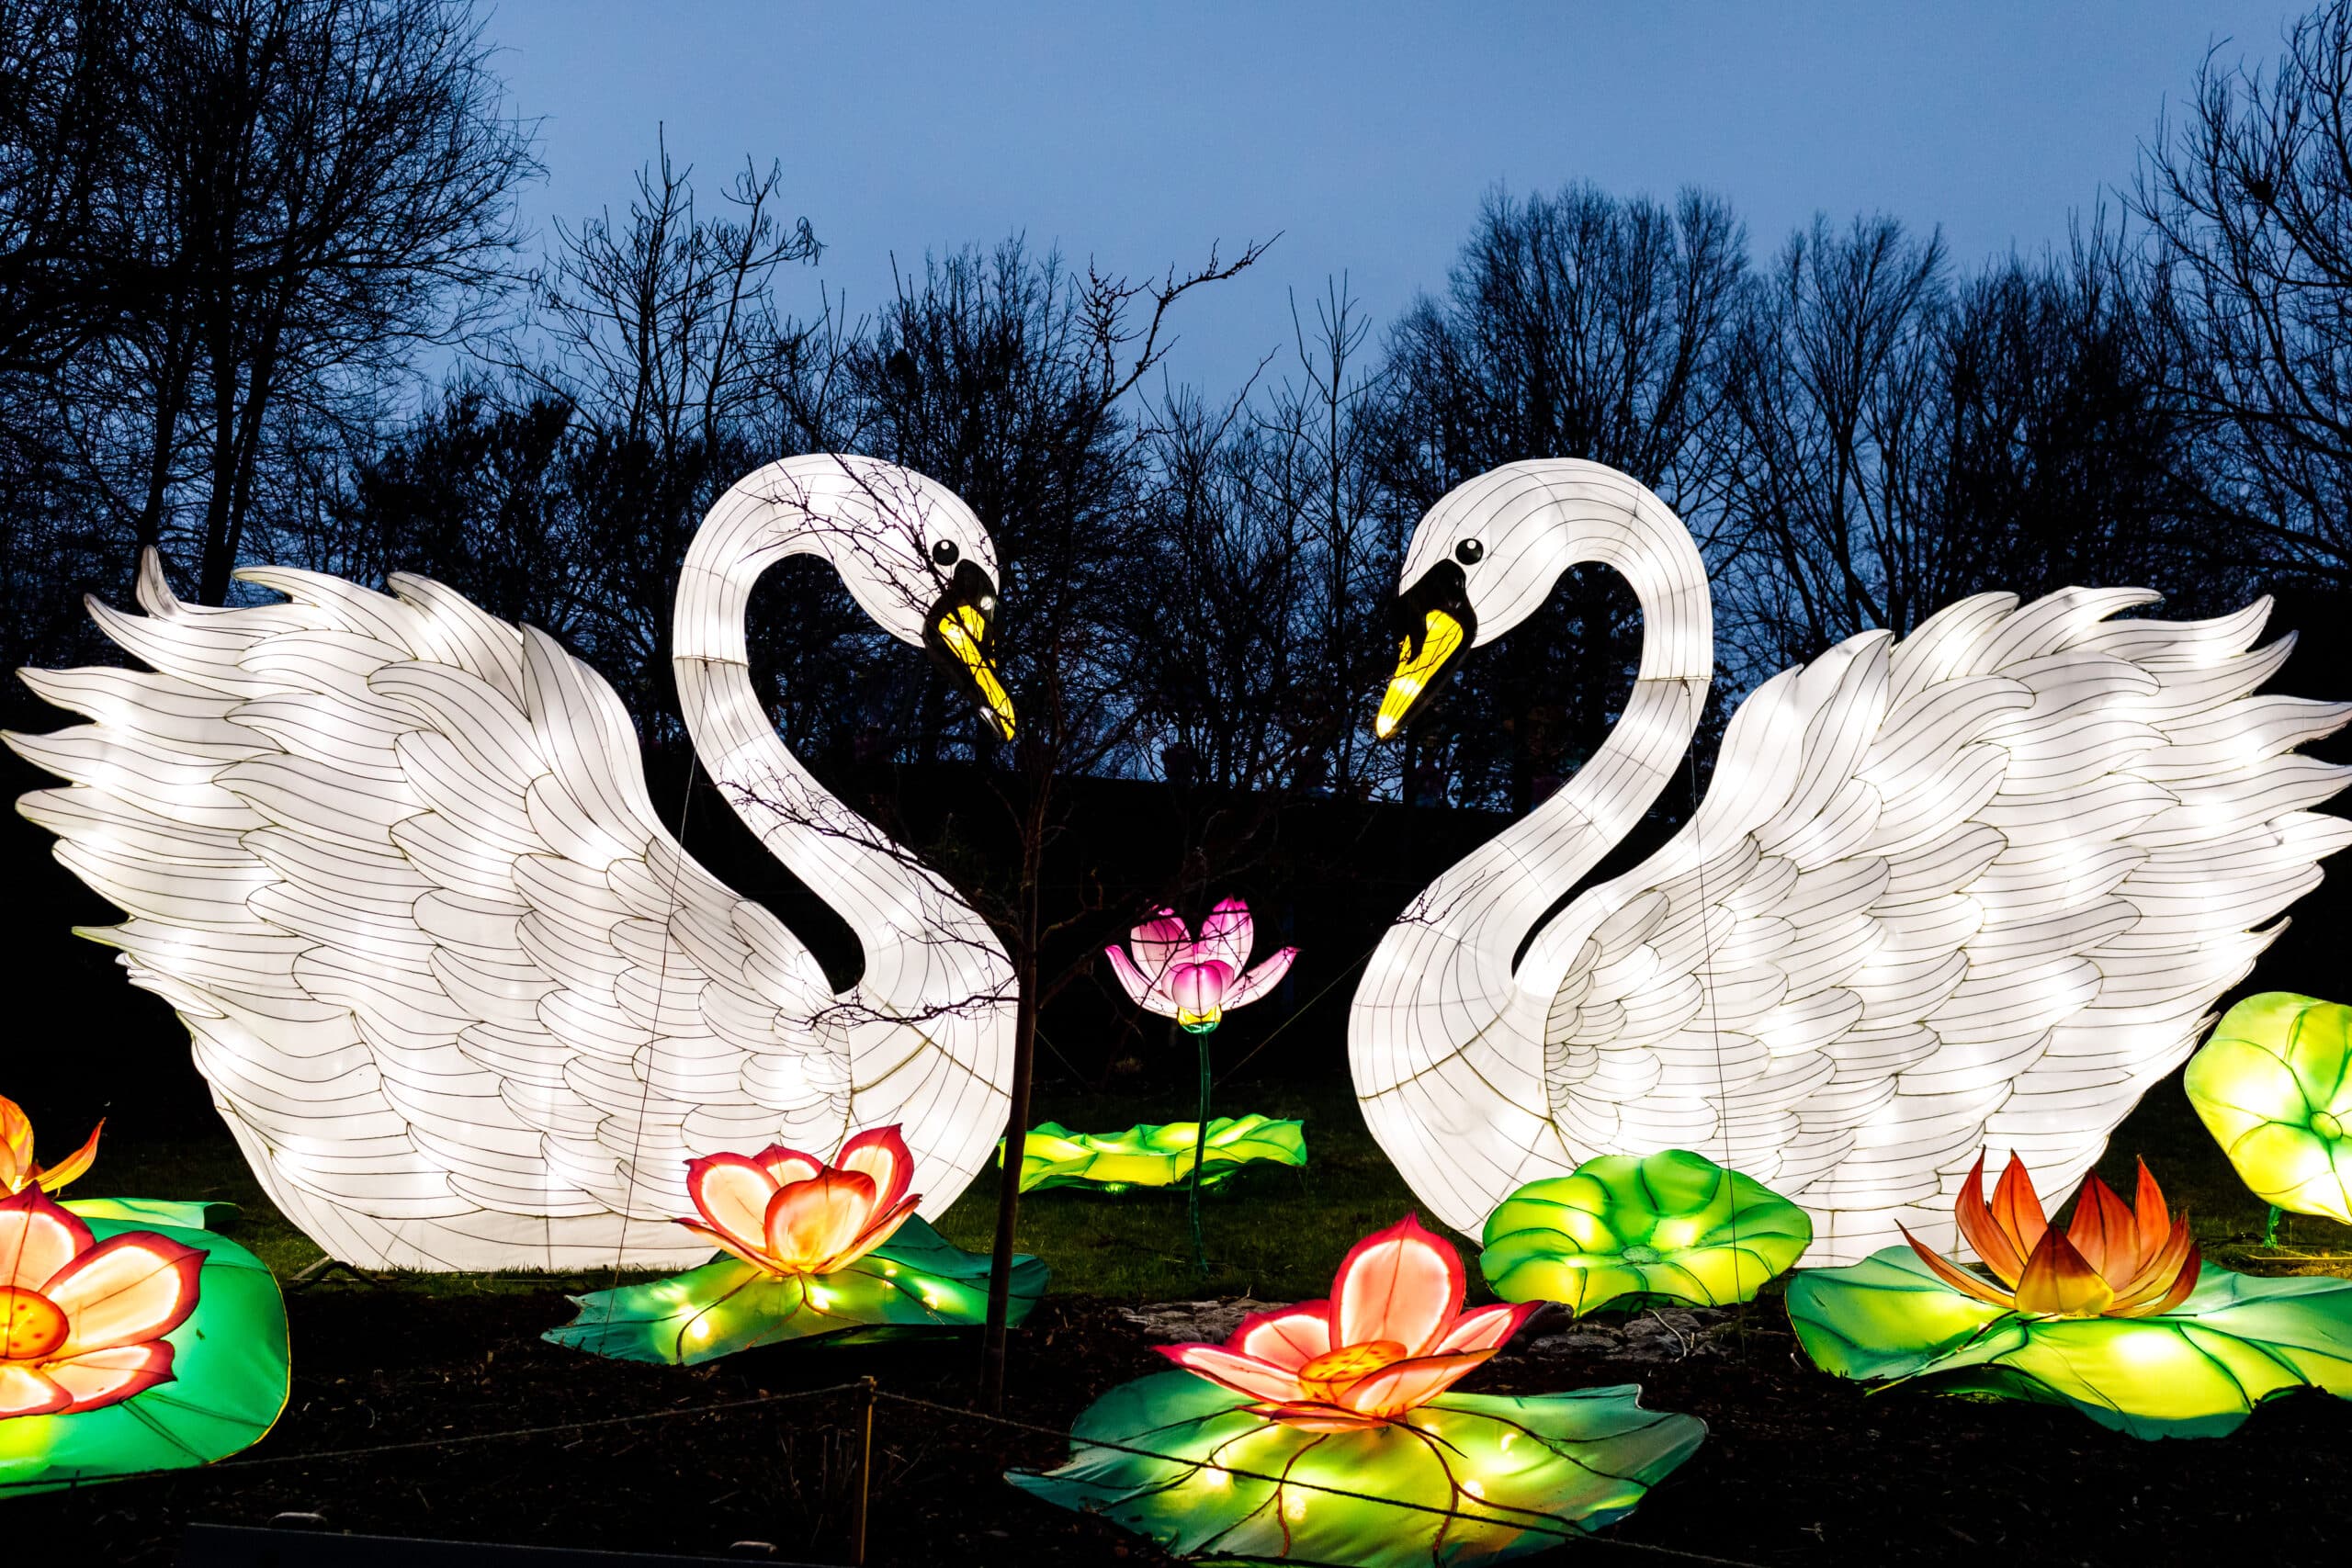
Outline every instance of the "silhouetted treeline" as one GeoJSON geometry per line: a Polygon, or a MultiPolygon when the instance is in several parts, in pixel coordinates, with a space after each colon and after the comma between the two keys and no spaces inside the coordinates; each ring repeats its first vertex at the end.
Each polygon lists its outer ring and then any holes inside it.
{"type": "MultiPolygon", "coordinates": [[[[2338,3],[2301,22],[2258,75],[2207,66],[2144,158],[2057,254],[1956,260],[1927,219],[1822,217],[1785,239],[1750,236],[1728,195],[1624,196],[1583,185],[1487,196],[1445,285],[1389,322],[1369,321],[1340,277],[1268,328],[1280,348],[1247,388],[1170,387],[1159,373],[1167,320],[1258,252],[1136,286],[1024,245],[945,237],[878,312],[849,317],[807,281],[823,223],[794,212],[786,164],[700,182],[656,148],[626,209],[557,224],[530,254],[514,221],[514,193],[536,172],[534,127],[514,114],[473,0],[4,0],[0,31],[0,656],[14,665],[98,658],[80,594],[122,599],[145,545],[191,601],[233,599],[232,567],[266,558],[379,583],[393,570],[442,578],[498,615],[544,626],[607,674],[655,743],[675,740],[667,654],[673,576],[704,508],[749,468],[810,448],[870,452],[928,472],[970,501],[1000,544],[1013,689],[1051,734],[1055,773],[1158,778],[1239,795],[1398,798],[1523,809],[1599,745],[1629,683],[1641,631],[1624,586],[1597,569],[1563,580],[1553,605],[1464,672],[1444,724],[1407,749],[1372,744],[1368,721],[1394,653],[1387,615],[1399,549],[1421,511],[1456,482],[1523,457],[1589,456],[1635,474],[1684,513],[1710,553],[1728,691],[1868,626],[1904,628],[1977,590],[2144,582],[2192,615],[2283,587],[2310,601],[2352,591],[2352,19],[2338,3]]],[[[888,641],[813,566],[795,562],[763,592],[752,641],[780,729],[822,769],[976,760],[972,725],[919,655],[888,641]]]]}

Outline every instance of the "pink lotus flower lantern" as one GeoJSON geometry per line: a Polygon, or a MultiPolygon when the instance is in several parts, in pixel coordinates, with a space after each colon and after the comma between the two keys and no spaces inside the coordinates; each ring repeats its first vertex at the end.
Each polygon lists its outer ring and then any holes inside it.
{"type": "Polygon", "coordinates": [[[1328,1433],[1396,1420],[1438,1395],[1496,1352],[1543,1303],[1500,1303],[1463,1312],[1467,1277],[1457,1251],[1408,1217],[1360,1241],[1340,1263],[1330,1298],[1245,1317],[1226,1345],[1185,1344],[1156,1348],[1180,1367],[1257,1401],[1250,1409],[1269,1419],[1328,1433]]]}
{"type": "Polygon", "coordinates": [[[1228,897],[1214,907],[1196,936],[1172,910],[1164,908],[1131,931],[1131,953],[1114,943],[1104,950],[1130,998],[1148,1010],[1174,1019],[1182,1028],[1199,1034],[1216,1030],[1226,1011],[1259,998],[1283,979],[1297,953],[1287,945],[1245,974],[1254,938],[1254,924],[1245,901],[1228,897]]]}
{"type": "Polygon", "coordinates": [[[197,1308],[204,1253],[155,1233],[130,1230],[98,1242],[88,1225],[34,1184],[0,1201],[0,1420],[27,1416],[73,1414],[119,1403],[174,1378],[175,1346],[165,1337],[197,1308]]]}

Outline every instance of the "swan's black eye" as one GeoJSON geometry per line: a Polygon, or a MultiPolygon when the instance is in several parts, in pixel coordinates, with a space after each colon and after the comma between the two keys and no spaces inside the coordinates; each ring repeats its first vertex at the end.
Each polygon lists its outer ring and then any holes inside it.
{"type": "Polygon", "coordinates": [[[1476,539],[1464,539],[1458,544],[1454,553],[1457,559],[1464,565],[1476,564],[1482,558],[1484,552],[1482,543],[1476,539]]]}
{"type": "Polygon", "coordinates": [[[932,547],[932,558],[940,567],[952,567],[958,561],[960,551],[953,540],[941,539],[932,547]]]}

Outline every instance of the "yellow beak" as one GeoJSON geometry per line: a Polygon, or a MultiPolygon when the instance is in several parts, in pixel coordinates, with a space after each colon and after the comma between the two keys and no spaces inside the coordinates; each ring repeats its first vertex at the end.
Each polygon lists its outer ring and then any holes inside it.
{"type": "Polygon", "coordinates": [[[974,606],[958,604],[936,624],[941,638],[973,680],[1002,739],[1010,740],[1014,734],[1015,721],[1012,705],[993,662],[983,651],[981,640],[986,629],[986,618],[974,606]]]}
{"type": "Polygon", "coordinates": [[[1439,609],[1427,612],[1421,647],[1416,654],[1409,637],[1400,647],[1400,662],[1386,690],[1375,719],[1375,737],[1380,739],[1388,739],[1396,729],[1440,669],[1459,650],[1464,637],[1462,623],[1439,609]]]}

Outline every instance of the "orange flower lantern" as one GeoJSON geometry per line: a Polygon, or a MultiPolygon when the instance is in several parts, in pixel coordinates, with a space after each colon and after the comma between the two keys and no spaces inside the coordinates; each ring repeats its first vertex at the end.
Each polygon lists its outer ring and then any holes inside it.
{"type": "Polygon", "coordinates": [[[104,1123],[102,1119],[81,1147],[52,1167],[44,1168],[36,1162],[33,1127],[28,1116],[16,1102],[0,1095],[0,1190],[12,1195],[32,1185],[52,1193],[85,1174],[94,1161],[104,1123]]]}
{"type": "Polygon", "coordinates": [[[1982,1189],[1984,1157],[1981,1154],[1954,1204],[1960,1231],[1994,1276],[1994,1281],[1945,1258],[1905,1233],[1916,1253],[1944,1283],[1996,1306],[2035,1317],[2149,1316],[2166,1312],[2185,1300],[2197,1283],[2201,1260],[2185,1213],[2176,1219],[2167,1213],[2160,1188],[2143,1161],[2139,1162],[2135,1200],[2130,1207],[2096,1175],[2085,1179],[2069,1228],[2064,1233],[2049,1226],[2040,1200],[2023,1163],[2013,1153],[1988,1206],[1982,1189]]]}

